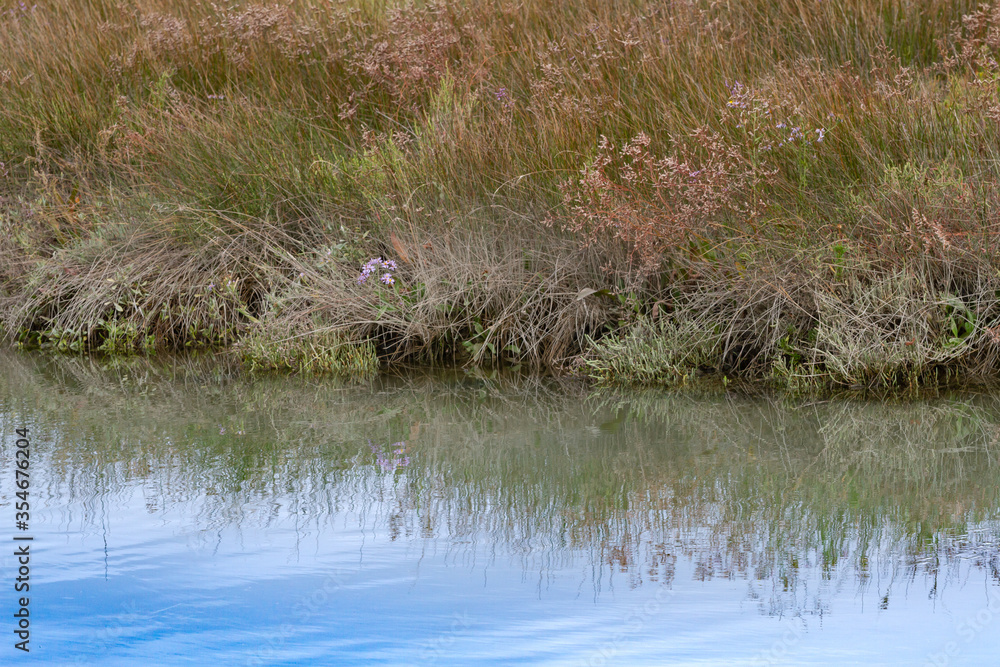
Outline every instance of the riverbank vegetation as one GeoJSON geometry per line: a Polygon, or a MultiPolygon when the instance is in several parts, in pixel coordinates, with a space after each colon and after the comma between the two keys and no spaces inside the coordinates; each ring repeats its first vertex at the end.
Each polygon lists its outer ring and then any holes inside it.
{"type": "Polygon", "coordinates": [[[894,2],[887,0],[692,2],[505,0],[476,3],[320,1],[228,4],[90,1],[3,4],[0,22],[0,319],[7,341],[59,350],[121,353],[225,346],[256,367],[363,372],[393,363],[501,363],[580,372],[607,382],[677,383],[706,373],[768,381],[794,389],[820,386],[909,387],[996,375],[1000,340],[1000,85],[1000,5],[966,1],[894,2]],[[361,281],[362,266],[377,258],[378,271],[361,281]]]}

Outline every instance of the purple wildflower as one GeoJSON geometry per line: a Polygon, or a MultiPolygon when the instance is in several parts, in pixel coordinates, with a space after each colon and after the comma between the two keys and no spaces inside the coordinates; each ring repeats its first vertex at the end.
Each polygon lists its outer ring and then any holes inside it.
{"type": "Polygon", "coordinates": [[[729,86],[730,92],[730,98],[727,102],[727,107],[732,108],[746,109],[748,107],[747,102],[750,96],[751,91],[738,81],[729,86]]]}
{"type": "Polygon", "coordinates": [[[358,284],[363,284],[371,274],[381,266],[382,262],[382,257],[370,259],[363,267],[358,279],[358,284]]]}
{"type": "Polygon", "coordinates": [[[501,108],[506,112],[513,110],[513,100],[505,87],[500,87],[495,93],[496,100],[501,103],[501,108]]]}
{"type": "Polygon", "coordinates": [[[358,284],[364,284],[371,275],[382,270],[389,271],[380,276],[380,280],[387,285],[391,285],[396,281],[389,272],[397,270],[397,263],[393,260],[384,260],[380,257],[370,259],[363,267],[357,280],[358,284]]]}

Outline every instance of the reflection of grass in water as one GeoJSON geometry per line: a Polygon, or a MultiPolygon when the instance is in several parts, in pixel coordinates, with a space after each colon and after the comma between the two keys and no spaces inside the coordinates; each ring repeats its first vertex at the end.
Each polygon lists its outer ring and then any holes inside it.
{"type": "Polygon", "coordinates": [[[971,554],[983,568],[997,565],[995,526],[1000,467],[996,461],[1000,403],[986,397],[874,403],[841,400],[806,403],[718,394],[610,392],[588,395],[582,386],[535,378],[507,381],[481,376],[382,378],[364,386],[288,377],[244,379],[216,360],[187,358],[154,365],[143,359],[103,362],[92,359],[9,356],[0,383],[3,412],[24,411],[38,424],[40,457],[53,473],[49,484],[69,485],[77,497],[94,498],[140,480],[155,507],[194,501],[200,526],[221,527],[234,522],[270,522],[268,498],[293,497],[317,508],[316,522],[349,506],[386,527],[390,536],[438,536],[460,542],[494,542],[523,557],[525,566],[582,549],[607,566],[627,571],[635,584],[643,580],[669,581],[681,554],[695,561],[697,577],[740,576],[771,581],[793,593],[811,567],[832,578],[845,563],[864,586],[873,572],[900,561],[908,571],[934,574],[971,554]],[[367,443],[408,442],[412,465],[396,471],[383,471],[367,443]],[[969,539],[972,521],[989,531],[969,539]]]}

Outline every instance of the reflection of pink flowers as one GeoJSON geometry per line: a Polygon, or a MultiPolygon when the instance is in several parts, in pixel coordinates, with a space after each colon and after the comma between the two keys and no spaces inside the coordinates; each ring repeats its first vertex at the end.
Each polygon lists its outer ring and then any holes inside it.
{"type": "Polygon", "coordinates": [[[400,456],[406,452],[406,445],[405,441],[397,442],[387,446],[393,449],[394,458],[390,458],[384,453],[383,448],[375,446],[369,439],[369,446],[372,452],[376,457],[376,463],[383,471],[388,472],[393,471],[401,467],[408,467],[411,461],[409,456],[400,456]]]}

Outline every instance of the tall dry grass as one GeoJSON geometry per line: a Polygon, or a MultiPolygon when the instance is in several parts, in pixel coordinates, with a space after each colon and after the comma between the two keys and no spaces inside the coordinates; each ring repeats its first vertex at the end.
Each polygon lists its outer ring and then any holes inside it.
{"type": "Polygon", "coordinates": [[[88,2],[4,3],[0,15],[0,251],[1,319],[8,337],[65,347],[123,349],[228,343],[274,323],[286,338],[326,328],[353,342],[372,341],[390,358],[493,357],[557,366],[591,348],[588,342],[651,317],[705,332],[697,344],[720,337],[716,362],[696,366],[858,384],[924,381],[944,365],[992,373],[998,311],[997,248],[1000,11],[994,3],[880,0],[699,2],[503,0],[488,3],[426,2],[136,3],[88,2]],[[369,256],[407,257],[397,290],[359,292],[351,280],[369,256]],[[219,283],[236,285],[225,299],[211,293],[219,283]],[[904,302],[873,296],[883,284],[904,302]],[[865,360],[897,359],[880,371],[865,360]]]}

